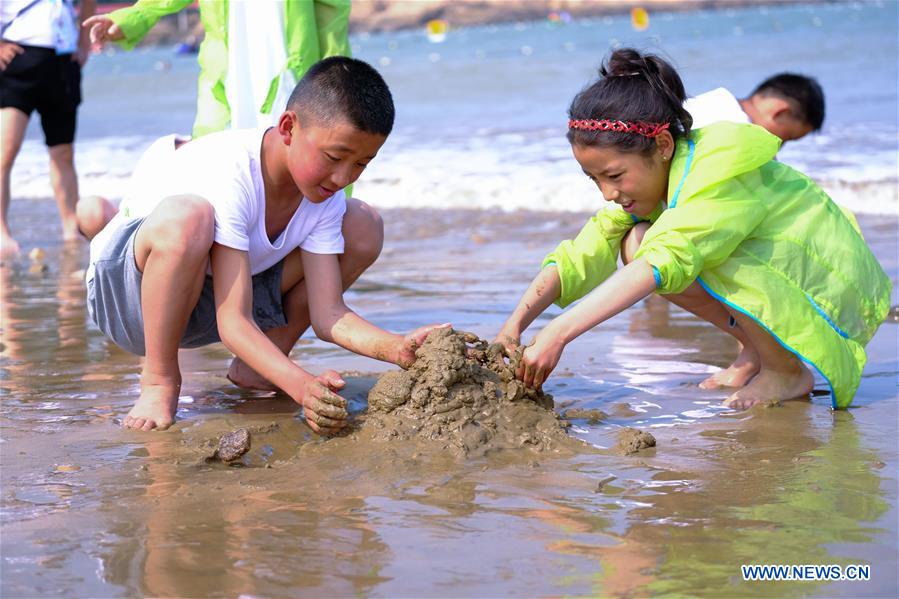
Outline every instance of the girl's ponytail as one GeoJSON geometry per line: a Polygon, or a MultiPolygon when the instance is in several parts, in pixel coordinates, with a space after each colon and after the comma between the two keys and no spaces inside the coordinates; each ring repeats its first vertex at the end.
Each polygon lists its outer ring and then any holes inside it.
{"type": "MultiPolygon", "coordinates": [[[[580,92],[573,101],[569,110],[569,120],[574,121],[605,121],[663,126],[667,124],[667,128],[675,139],[689,135],[693,117],[682,107],[686,97],[682,81],[673,67],[663,59],[654,55],[643,55],[633,49],[625,48],[614,51],[600,68],[600,79],[580,92]]],[[[653,137],[636,132],[646,128],[630,127],[623,131],[621,127],[571,128],[567,137],[572,144],[583,145],[615,146],[624,151],[649,152],[656,146],[653,137]]]]}

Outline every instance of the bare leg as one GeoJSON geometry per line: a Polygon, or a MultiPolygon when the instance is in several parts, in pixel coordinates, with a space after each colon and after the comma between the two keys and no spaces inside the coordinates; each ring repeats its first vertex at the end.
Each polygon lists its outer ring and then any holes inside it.
{"type": "Polygon", "coordinates": [[[760,357],[761,367],[757,375],[744,387],[733,394],[725,401],[725,405],[739,409],[745,409],[759,403],[800,398],[806,398],[813,388],[815,378],[799,358],[787,350],[770,334],[749,317],[736,311],[731,311],[738,324],[749,338],[760,357]]]}
{"type": "MultiPolygon", "coordinates": [[[[345,241],[345,250],[339,259],[344,290],[348,289],[377,258],[383,245],[383,222],[380,216],[373,208],[356,199],[348,199],[342,230],[345,241]]],[[[286,326],[264,332],[281,351],[288,355],[300,337],[311,325],[305,284],[299,250],[286,257],[282,277],[282,293],[284,297],[284,311],[288,322],[286,326]]],[[[234,384],[247,388],[275,391],[276,387],[245,364],[236,356],[232,362],[227,376],[234,384]]]]}
{"type": "MultiPolygon", "coordinates": [[[[676,305],[713,324],[721,330],[732,336],[739,342],[740,348],[737,358],[729,367],[710,376],[699,385],[704,389],[715,389],[723,387],[743,387],[759,372],[761,365],[759,353],[737,321],[735,326],[731,326],[731,315],[723,304],[707,293],[698,283],[695,282],[680,294],[662,296],[676,305]]],[[[643,239],[648,224],[640,223],[634,227],[622,242],[622,257],[626,264],[630,261],[643,239]]]]}
{"type": "Polygon", "coordinates": [[[214,233],[214,214],[212,206],[203,199],[192,196],[179,196],[164,200],[144,222],[135,238],[135,258],[137,266],[143,273],[141,304],[144,326],[146,355],[141,376],[141,396],[124,421],[124,426],[147,431],[153,429],[163,430],[173,424],[181,385],[181,376],[178,360],[179,343],[203,286],[214,233]]]}
{"type": "Polygon", "coordinates": [[[79,200],[76,206],[76,213],[78,229],[88,241],[92,240],[118,212],[118,208],[111,202],[99,196],[89,196],[79,200]]]}
{"type": "Polygon", "coordinates": [[[699,384],[701,389],[718,389],[724,387],[740,387],[746,384],[759,372],[761,365],[759,354],[737,321],[734,327],[730,325],[730,315],[723,305],[704,290],[699,284],[695,282],[681,294],[665,296],[669,301],[709,322],[735,338],[739,344],[739,354],[730,366],[712,375],[699,384]]]}
{"type": "Polygon", "coordinates": [[[9,107],[0,109],[0,258],[7,258],[19,254],[19,245],[13,237],[8,222],[8,213],[11,196],[11,186],[10,181],[13,164],[20,150],[29,119],[29,115],[16,108],[9,107]]]}
{"type": "Polygon", "coordinates": [[[48,148],[50,159],[50,178],[62,222],[63,236],[64,241],[72,241],[78,238],[78,232],[76,216],[76,206],[78,199],[78,183],[74,165],[74,154],[73,143],[56,145],[48,148]]]}

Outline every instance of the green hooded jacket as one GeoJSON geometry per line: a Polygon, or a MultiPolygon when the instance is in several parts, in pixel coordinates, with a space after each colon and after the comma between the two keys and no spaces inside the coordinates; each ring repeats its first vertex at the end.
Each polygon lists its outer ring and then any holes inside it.
{"type": "MultiPolygon", "coordinates": [[[[299,80],[309,67],[324,58],[335,55],[349,56],[348,27],[351,0],[286,0],[284,4],[286,29],[284,33],[287,62],[285,66],[299,80]]],[[[200,17],[205,30],[205,37],[200,47],[198,59],[199,65],[197,112],[193,130],[194,137],[225,129],[230,121],[230,112],[225,90],[225,84],[228,65],[228,22],[229,0],[199,0],[200,17]]],[[[109,16],[122,30],[125,37],[119,44],[130,51],[139,42],[161,17],[178,12],[192,4],[193,0],[139,0],[132,6],[111,12],[109,16]]],[[[267,99],[259,112],[270,113],[279,82],[280,75],[271,82],[267,99]]]]}
{"type": "MultiPolygon", "coordinates": [[[[647,219],[651,224],[638,251],[653,268],[658,294],[680,293],[696,280],[710,295],[754,319],[787,349],[815,368],[831,386],[833,408],[848,408],[859,384],[866,357],[864,348],[888,313],[892,283],[867,246],[853,217],[839,208],[814,182],[794,169],[774,160],[781,140],[756,125],[721,122],[692,132],[688,139],[679,140],[669,176],[667,210],[663,204],[647,219]]],[[[639,219],[618,208],[599,211],[573,240],[563,241],[543,262],[557,264],[562,290],[558,304],[563,307],[587,294],[615,271],[621,240],[639,219]]]]}

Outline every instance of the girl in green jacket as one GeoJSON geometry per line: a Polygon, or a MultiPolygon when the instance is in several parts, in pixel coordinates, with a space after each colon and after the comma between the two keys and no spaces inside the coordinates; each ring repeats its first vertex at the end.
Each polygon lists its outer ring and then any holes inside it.
{"type": "Polygon", "coordinates": [[[600,72],[601,78],[578,94],[571,105],[568,137],[576,160],[613,208],[599,211],[573,240],[563,241],[544,261],[542,269],[500,331],[497,339],[509,348],[519,344],[522,331],[553,302],[564,307],[583,297],[582,301],[550,322],[525,350],[517,374],[528,386],[541,386],[557,364],[567,343],[654,292],[733,335],[742,345],[735,363],[701,383],[703,388],[738,387],[725,403],[740,410],[760,402],[809,396],[815,380],[805,364],[813,366],[830,385],[834,408],[848,407],[857,388],[866,359],[864,348],[889,311],[890,281],[866,245],[853,218],[845,213],[807,177],[774,159],[781,140],[756,125],[721,122],[691,132],[692,117],[684,110],[685,90],[674,68],[658,57],[623,48],[613,53],[600,72]],[[617,270],[619,248],[624,266],[617,270]]]}

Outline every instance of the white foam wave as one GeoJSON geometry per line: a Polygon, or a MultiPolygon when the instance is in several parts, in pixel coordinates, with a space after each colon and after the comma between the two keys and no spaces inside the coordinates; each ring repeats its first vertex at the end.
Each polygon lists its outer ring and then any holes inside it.
{"type": "MultiPolygon", "coordinates": [[[[78,141],[75,145],[75,160],[80,196],[97,195],[119,200],[125,192],[131,173],[139,158],[155,138],[145,137],[111,137],[78,141]]],[[[46,148],[39,141],[26,141],[17,157],[11,177],[11,195],[15,199],[52,197],[50,185],[46,148]]]]}
{"type": "MultiPolygon", "coordinates": [[[[378,157],[356,185],[354,194],[378,207],[444,208],[593,212],[606,204],[595,185],[587,179],[571,156],[569,147],[560,132],[539,132],[527,134],[488,134],[437,141],[425,146],[415,142],[411,135],[392,137],[378,157]]],[[[859,158],[853,166],[843,162],[825,167],[826,160],[819,158],[808,170],[835,201],[857,213],[899,215],[899,198],[894,154],[887,153],[865,166],[859,158]]],[[[90,139],[76,143],[76,160],[81,194],[121,198],[134,165],[153,139],[148,137],[90,139]]],[[[16,162],[12,179],[13,198],[45,198],[50,196],[46,149],[41,144],[32,141],[26,143],[16,162]]]]}
{"type": "Polygon", "coordinates": [[[856,214],[899,215],[899,182],[896,178],[870,181],[822,180],[818,182],[828,195],[838,204],[847,208],[856,214]]]}

